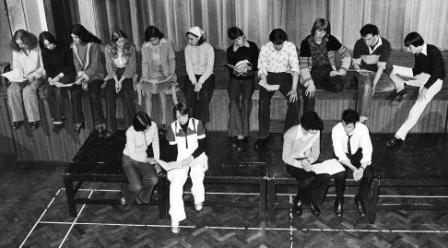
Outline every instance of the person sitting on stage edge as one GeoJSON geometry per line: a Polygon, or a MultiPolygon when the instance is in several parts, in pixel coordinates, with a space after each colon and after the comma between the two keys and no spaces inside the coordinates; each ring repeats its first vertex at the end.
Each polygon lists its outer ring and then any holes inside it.
{"type": "Polygon", "coordinates": [[[284,141],[283,146],[282,159],[286,165],[287,172],[297,180],[298,186],[297,194],[293,203],[293,209],[299,216],[302,212],[303,204],[309,204],[311,212],[317,217],[320,213],[319,205],[321,204],[331,178],[330,174],[316,174],[312,172],[309,166],[318,160],[320,153],[320,133],[323,128],[323,122],[315,112],[310,111],[304,113],[300,121],[301,124],[291,127],[284,135],[284,141]]]}
{"type": "Polygon", "coordinates": [[[370,114],[371,102],[372,97],[375,92],[389,92],[394,90],[395,86],[392,80],[386,72],[386,68],[390,55],[391,49],[389,41],[379,35],[378,28],[372,24],[367,24],[360,29],[361,38],[355,44],[353,54],[353,68],[358,71],[356,74],[358,81],[359,92],[358,101],[358,111],[360,114],[360,122],[365,124],[370,114]]]}
{"type": "Polygon", "coordinates": [[[142,55],[142,76],[140,81],[137,85],[138,91],[145,99],[145,107],[147,115],[151,115],[152,109],[152,99],[153,95],[159,95],[160,99],[161,120],[160,129],[162,132],[166,132],[167,117],[167,108],[166,95],[171,94],[173,99],[174,104],[177,104],[176,89],[177,81],[177,77],[175,73],[176,62],[175,58],[175,54],[172,42],[168,40],[162,32],[157,28],[153,26],[148,26],[145,31],[145,41],[142,45],[141,53],[142,55]]]}
{"type": "Polygon", "coordinates": [[[254,148],[257,149],[264,146],[269,139],[270,115],[270,111],[271,99],[277,89],[287,98],[288,106],[284,128],[285,131],[299,122],[299,115],[300,105],[297,86],[298,83],[300,70],[298,60],[297,49],[295,45],[287,40],[287,35],[283,29],[274,29],[269,36],[269,42],[262,46],[259,56],[258,63],[258,76],[260,77],[259,106],[258,114],[259,120],[258,140],[254,143],[254,148]]]}
{"type": "MultiPolygon", "coordinates": [[[[100,92],[101,85],[103,84],[105,75],[105,58],[100,39],[85,29],[85,27],[80,24],[75,24],[71,31],[71,37],[73,41],[71,47],[73,51],[74,63],[77,74],[76,80],[73,84],[81,85],[83,89],[89,93],[90,103],[92,112],[94,127],[98,137],[102,138],[105,134],[105,122],[102,108],[100,92]]],[[[77,125],[82,125],[82,123],[77,123],[77,125]]]]}
{"type": "MultiPolygon", "coordinates": [[[[347,169],[352,172],[353,179],[360,182],[358,193],[355,196],[354,200],[357,210],[363,218],[366,214],[365,200],[367,200],[370,187],[373,180],[374,172],[371,163],[373,150],[369,132],[367,126],[359,122],[359,115],[354,109],[346,109],[342,115],[342,121],[334,126],[332,130],[332,138],[334,153],[338,161],[347,169]]],[[[336,194],[336,200],[334,206],[334,210],[337,217],[342,217],[343,213],[343,209],[345,182],[348,172],[344,171],[334,175],[336,194]]]]}
{"type": "Polygon", "coordinates": [[[404,40],[404,44],[414,56],[415,62],[413,68],[398,66],[394,65],[391,77],[395,84],[396,88],[396,95],[389,105],[393,106],[400,103],[407,93],[405,88],[405,84],[412,86],[419,87],[419,93],[416,101],[410,111],[407,118],[392,138],[386,144],[387,148],[399,147],[405,140],[408,132],[412,129],[419,119],[423,111],[433,98],[442,88],[445,75],[445,64],[441,52],[436,46],[425,43],[421,35],[415,31],[407,34],[404,40]]]}
{"type": "Polygon", "coordinates": [[[11,83],[7,90],[8,102],[12,115],[12,128],[17,129],[23,124],[24,118],[23,107],[24,107],[31,129],[34,130],[38,128],[40,119],[39,106],[36,91],[41,85],[45,76],[45,70],[44,70],[41,56],[41,52],[38,46],[38,41],[35,35],[27,31],[20,29],[15,32],[11,41],[12,55],[12,71],[8,73],[15,75],[8,78],[11,83]]]}
{"type": "Polygon", "coordinates": [[[194,199],[194,207],[196,211],[201,211],[203,207],[203,203],[205,199],[205,188],[203,183],[206,172],[208,168],[208,158],[205,152],[206,140],[206,136],[205,129],[201,121],[191,117],[191,110],[186,103],[180,102],[174,107],[173,112],[175,120],[167,129],[166,137],[169,143],[171,152],[171,159],[181,164],[181,168],[173,169],[167,172],[167,177],[170,182],[170,195],[169,193],[170,208],[169,213],[171,217],[172,233],[179,233],[180,230],[179,225],[180,221],[186,219],[183,197],[183,188],[189,172],[192,183],[191,191],[194,199]]]}
{"type": "Polygon", "coordinates": [[[252,101],[251,97],[254,89],[254,83],[259,51],[257,45],[251,41],[247,41],[244,33],[239,27],[232,27],[228,29],[228,37],[233,41],[232,45],[227,48],[227,60],[230,78],[228,87],[229,99],[230,97],[229,109],[228,134],[232,139],[233,146],[238,146],[242,142],[248,143],[249,132],[250,124],[249,126],[250,113],[252,105],[252,101]],[[240,94],[242,98],[240,101],[240,94]]]}
{"type": "Polygon", "coordinates": [[[157,126],[155,122],[151,120],[149,116],[143,112],[139,111],[133,118],[133,123],[126,131],[126,143],[123,151],[122,162],[123,170],[129,182],[127,185],[122,185],[122,193],[121,204],[149,204],[154,188],[158,181],[158,172],[162,169],[156,164],[160,157],[159,139],[157,126]]]}
{"type": "Polygon", "coordinates": [[[330,23],[326,19],[320,18],[315,20],[311,32],[301,43],[299,61],[301,70],[300,75],[301,84],[306,88],[302,92],[304,104],[304,111],[314,111],[315,103],[315,89],[324,89],[333,92],[341,92],[344,88],[342,77],[346,75],[350,65],[351,57],[348,51],[331,33],[330,23]],[[342,63],[341,68],[337,69],[336,64],[336,55],[341,57],[342,63]]]}
{"type": "Polygon", "coordinates": [[[184,90],[188,103],[193,110],[193,117],[204,122],[204,124],[208,122],[210,118],[209,107],[214,90],[215,82],[215,77],[213,73],[213,69],[215,60],[215,53],[213,48],[206,40],[204,31],[200,27],[196,26],[189,29],[186,33],[186,37],[188,41],[188,45],[185,48],[185,61],[186,65],[187,79],[184,85],[184,90]]]}
{"type": "MultiPolygon", "coordinates": [[[[67,95],[65,86],[66,87],[70,85],[74,82],[76,74],[70,49],[66,45],[56,41],[55,37],[50,32],[44,31],[39,36],[39,42],[42,54],[42,59],[47,79],[49,84],[48,89],[48,99],[52,123],[54,132],[58,132],[63,127],[64,117],[64,101],[67,95]]],[[[77,85],[67,88],[70,90],[72,102],[74,123],[79,122],[84,122],[84,116],[81,110],[81,87],[77,85]]],[[[73,130],[74,134],[79,134],[78,130],[73,130]]]]}
{"type": "Polygon", "coordinates": [[[129,40],[127,35],[122,30],[118,29],[112,32],[111,41],[105,48],[105,55],[107,75],[105,79],[106,83],[105,87],[106,93],[106,124],[107,130],[105,136],[107,138],[112,136],[117,131],[116,106],[116,101],[117,95],[121,95],[123,102],[123,111],[125,124],[126,126],[130,125],[131,120],[135,113],[135,106],[133,92],[133,78],[136,73],[136,50],[134,45],[129,40]]]}

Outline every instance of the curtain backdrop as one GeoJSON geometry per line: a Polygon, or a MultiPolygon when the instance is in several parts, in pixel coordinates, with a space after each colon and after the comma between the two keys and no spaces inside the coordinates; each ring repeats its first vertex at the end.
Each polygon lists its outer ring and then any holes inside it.
{"type": "Polygon", "coordinates": [[[313,22],[317,17],[329,18],[332,28],[332,33],[350,49],[353,49],[354,43],[360,37],[359,30],[364,24],[372,23],[378,26],[380,30],[380,34],[390,41],[394,50],[403,48],[402,40],[409,31],[416,31],[421,33],[427,42],[434,44],[443,49],[448,49],[448,1],[444,0],[298,0],[294,1],[288,0],[125,0],[78,0],[79,13],[73,13],[79,16],[80,22],[94,28],[93,32],[100,36],[103,41],[109,41],[110,32],[114,27],[118,27],[127,32],[139,50],[144,38],[144,29],[151,24],[157,27],[174,43],[176,50],[181,50],[186,46],[185,31],[192,26],[200,26],[206,31],[208,41],[217,49],[225,49],[230,43],[226,32],[229,27],[236,25],[244,31],[249,39],[260,45],[268,41],[268,35],[273,28],[284,28],[291,41],[298,45],[309,33],[313,22]],[[88,14],[83,6],[92,6],[93,16],[88,14]]]}

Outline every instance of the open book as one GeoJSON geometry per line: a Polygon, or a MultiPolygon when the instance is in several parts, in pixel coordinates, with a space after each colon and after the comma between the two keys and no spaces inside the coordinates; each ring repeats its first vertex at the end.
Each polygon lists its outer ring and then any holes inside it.
{"type": "Polygon", "coordinates": [[[321,163],[318,163],[310,165],[312,171],[316,173],[317,174],[328,174],[332,175],[336,174],[345,170],[345,168],[335,159],[328,159],[330,160],[326,160],[321,163]]]}

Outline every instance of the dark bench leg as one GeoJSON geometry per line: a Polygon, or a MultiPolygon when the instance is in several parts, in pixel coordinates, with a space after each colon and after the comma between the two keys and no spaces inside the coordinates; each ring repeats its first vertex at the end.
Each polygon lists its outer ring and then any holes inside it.
{"type": "Polygon", "coordinates": [[[370,201],[369,199],[367,210],[367,219],[370,224],[374,224],[376,218],[378,199],[379,201],[379,194],[380,180],[376,178],[375,178],[372,183],[371,190],[371,197],[369,197],[370,201]]]}
{"type": "Polygon", "coordinates": [[[259,191],[260,189],[260,200],[259,213],[259,217],[262,221],[266,222],[266,203],[267,199],[266,192],[266,179],[264,178],[260,178],[259,191]]]}
{"type": "Polygon", "coordinates": [[[159,178],[159,183],[157,184],[158,200],[159,214],[159,218],[163,218],[167,217],[168,213],[168,204],[169,198],[168,193],[169,193],[168,189],[168,185],[166,176],[163,176],[159,178]]]}
{"type": "Polygon", "coordinates": [[[276,197],[276,186],[275,179],[273,178],[267,178],[267,201],[268,221],[270,225],[276,224],[275,223],[275,217],[276,211],[275,207],[276,197]]]}
{"type": "Polygon", "coordinates": [[[67,201],[69,213],[72,217],[76,217],[77,216],[77,212],[76,205],[74,199],[76,193],[73,186],[73,181],[71,177],[71,175],[67,175],[65,173],[63,177],[65,188],[67,201]]]}

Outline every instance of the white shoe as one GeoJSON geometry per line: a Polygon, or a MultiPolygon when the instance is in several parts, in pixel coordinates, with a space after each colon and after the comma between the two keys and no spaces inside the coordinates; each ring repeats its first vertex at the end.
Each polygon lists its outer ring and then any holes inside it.
{"type": "Polygon", "coordinates": [[[178,234],[180,232],[179,221],[176,221],[172,220],[171,223],[171,230],[173,234],[178,234]]]}
{"type": "Polygon", "coordinates": [[[200,203],[195,203],[194,207],[196,211],[201,211],[203,207],[203,203],[202,202],[200,203]]]}

